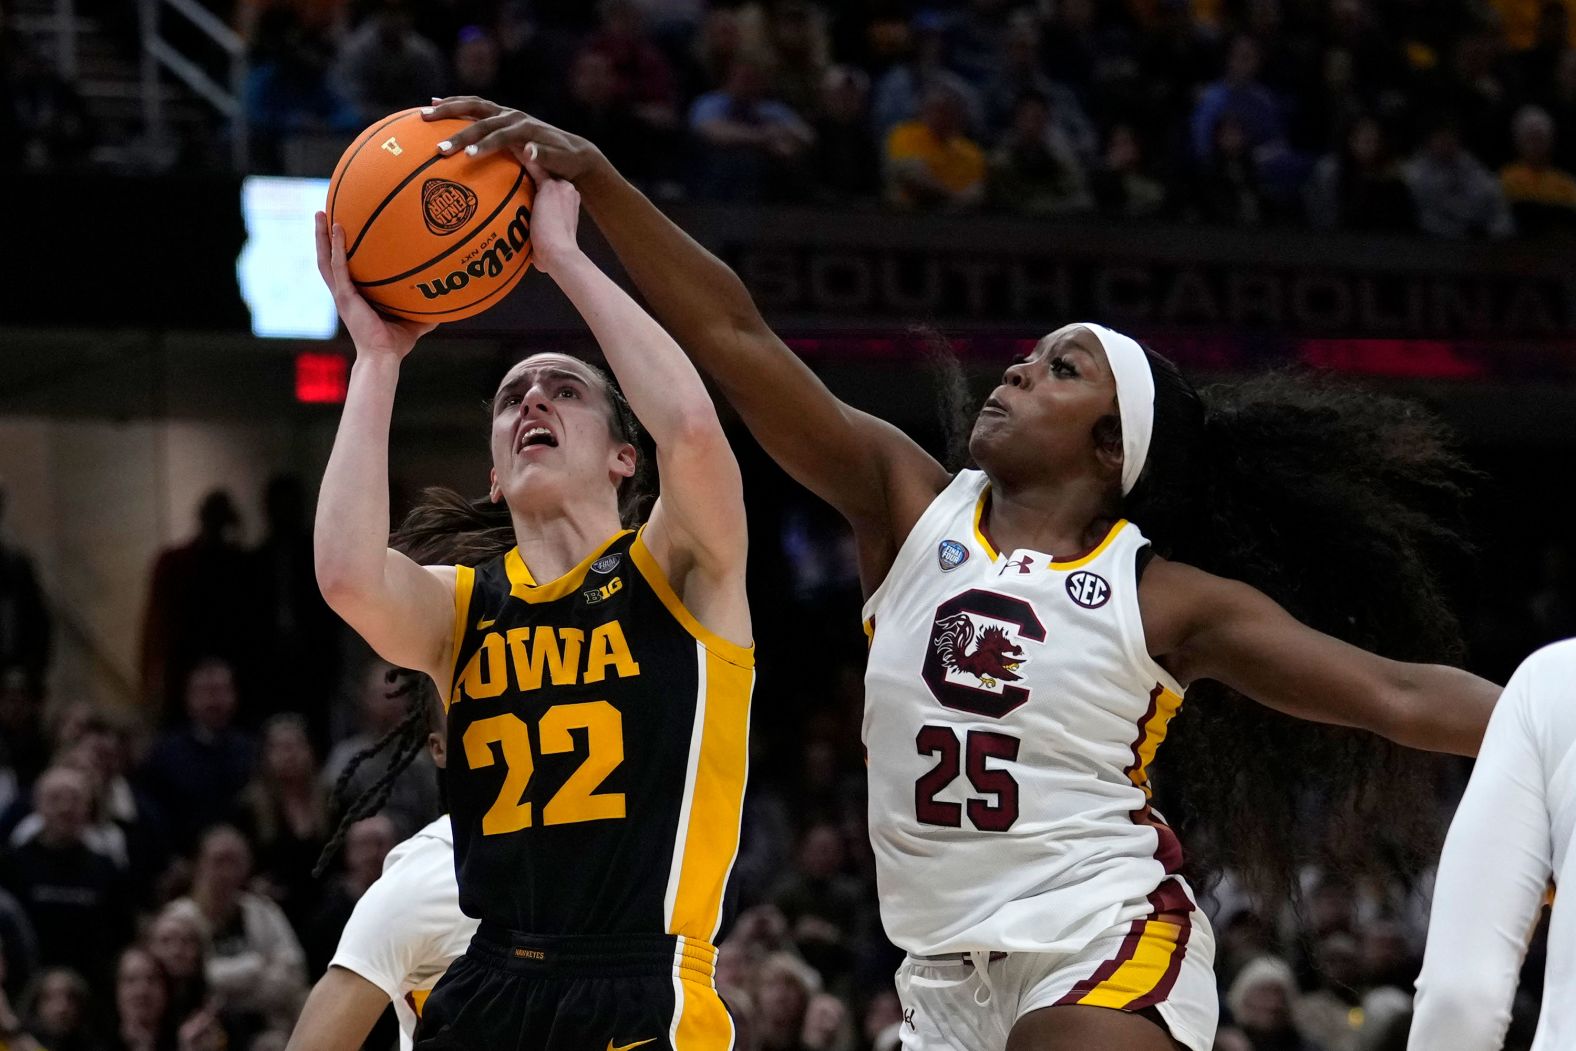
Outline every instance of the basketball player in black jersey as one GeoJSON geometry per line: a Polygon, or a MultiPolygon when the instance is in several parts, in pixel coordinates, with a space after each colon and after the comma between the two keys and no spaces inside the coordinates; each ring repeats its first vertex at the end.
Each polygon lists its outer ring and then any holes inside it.
{"type": "Polygon", "coordinates": [[[533,169],[538,188],[531,228],[535,265],[554,278],[585,318],[657,450],[663,490],[638,532],[622,528],[619,487],[636,472],[638,448],[620,397],[598,370],[572,357],[544,352],[524,359],[502,379],[492,404],[490,501],[506,511],[514,542],[506,552],[465,565],[421,566],[388,547],[387,435],[401,360],[430,326],[380,318],[358,294],[345,269],[343,231],[318,216],[318,261],[357,350],[348,395],[321,492],[315,534],[317,579],[329,604],[388,661],[429,674],[448,704],[448,780],[461,908],[481,921],[478,935],[428,999],[416,1038],[420,1049],[727,1049],[733,1026],[714,988],[713,970],[724,888],[737,848],[754,659],[744,584],[746,532],[739,471],[712,404],[694,369],[671,338],[578,250],[575,236],[580,201],[573,187],[533,169]]]}

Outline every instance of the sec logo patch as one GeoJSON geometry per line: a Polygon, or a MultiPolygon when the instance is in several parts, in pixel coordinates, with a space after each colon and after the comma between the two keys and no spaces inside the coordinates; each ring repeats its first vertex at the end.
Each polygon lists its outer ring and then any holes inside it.
{"type": "Polygon", "coordinates": [[[1080,571],[1070,575],[1066,582],[1066,589],[1069,596],[1077,605],[1089,609],[1097,609],[1106,604],[1110,597],[1111,590],[1107,581],[1096,573],[1080,571]]]}

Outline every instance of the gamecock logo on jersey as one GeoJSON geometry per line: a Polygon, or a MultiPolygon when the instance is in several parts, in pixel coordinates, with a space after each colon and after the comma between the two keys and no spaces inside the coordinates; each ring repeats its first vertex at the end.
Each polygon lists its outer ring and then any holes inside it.
{"type": "Polygon", "coordinates": [[[1043,643],[1046,631],[1028,602],[1022,599],[975,588],[943,603],[937,609],[921,677],[939,702],[948,708],[999,719],[1029,700],[1030,690],[1017,684],[1023,677],[1019,670],[1031,659],[1023,650],[1021,642],[1043,643]]]}

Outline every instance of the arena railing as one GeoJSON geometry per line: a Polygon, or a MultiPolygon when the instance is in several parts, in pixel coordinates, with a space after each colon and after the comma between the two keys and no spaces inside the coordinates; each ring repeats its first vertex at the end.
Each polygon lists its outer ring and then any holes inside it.
{"type": "Polygon", "coordinates": [[[145,122],[150,139],[162,145],[169,137],[160,86],[161,71],[167,71],[229,120],[233,167],[239,172],[246,170],[248,157],[248,129],[244,96],[247,73],[247,49],[245,39],[195,0],[139,0],[142,46],[142,89],[145,122]],[[199,63],[170,44],[160,32],[165,7],[184,18],[222,51],[228,60],[228,87],[217,82],[199,63]]]}

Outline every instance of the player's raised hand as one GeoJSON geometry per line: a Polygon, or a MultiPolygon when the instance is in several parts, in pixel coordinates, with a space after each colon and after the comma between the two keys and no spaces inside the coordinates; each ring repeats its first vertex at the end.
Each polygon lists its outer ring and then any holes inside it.
{"type": "Polygon", "coordinates": [[[522,160],[535,162],[550,175],[573,182],[606,166],[606,160],[598,149],[586,139],[561,130],[523,113],[474,96],[457,96],[433,101],[433,105],[422,109],[423,119],[468,119],[473,122],[440,145],[440,154],[449,155],[461,150],[476,154],[508,149],[522,160]]]}
{"type": "Polygon", "coordinates": [[[581,198],[573,184],[563,179],[552,177],[535,162],[527,161],[526,167],[536,186],[531,218],[531,240],[534,266],[550,275],[558,264],[580,253],[577,237],[581,198]]]}
{"type": "Polygon", "coordinates": [[[390,354],[400,360],[409,353],[418,339],[437,327],[435,323],[423,323],[381,316],[362,296],[348,274],[344,228],[336,223],[330,228],[326,214],[320,211],[315,216],[316,251],[319,273],[333,295],[337,310],[359,353],[390,354]]]}

